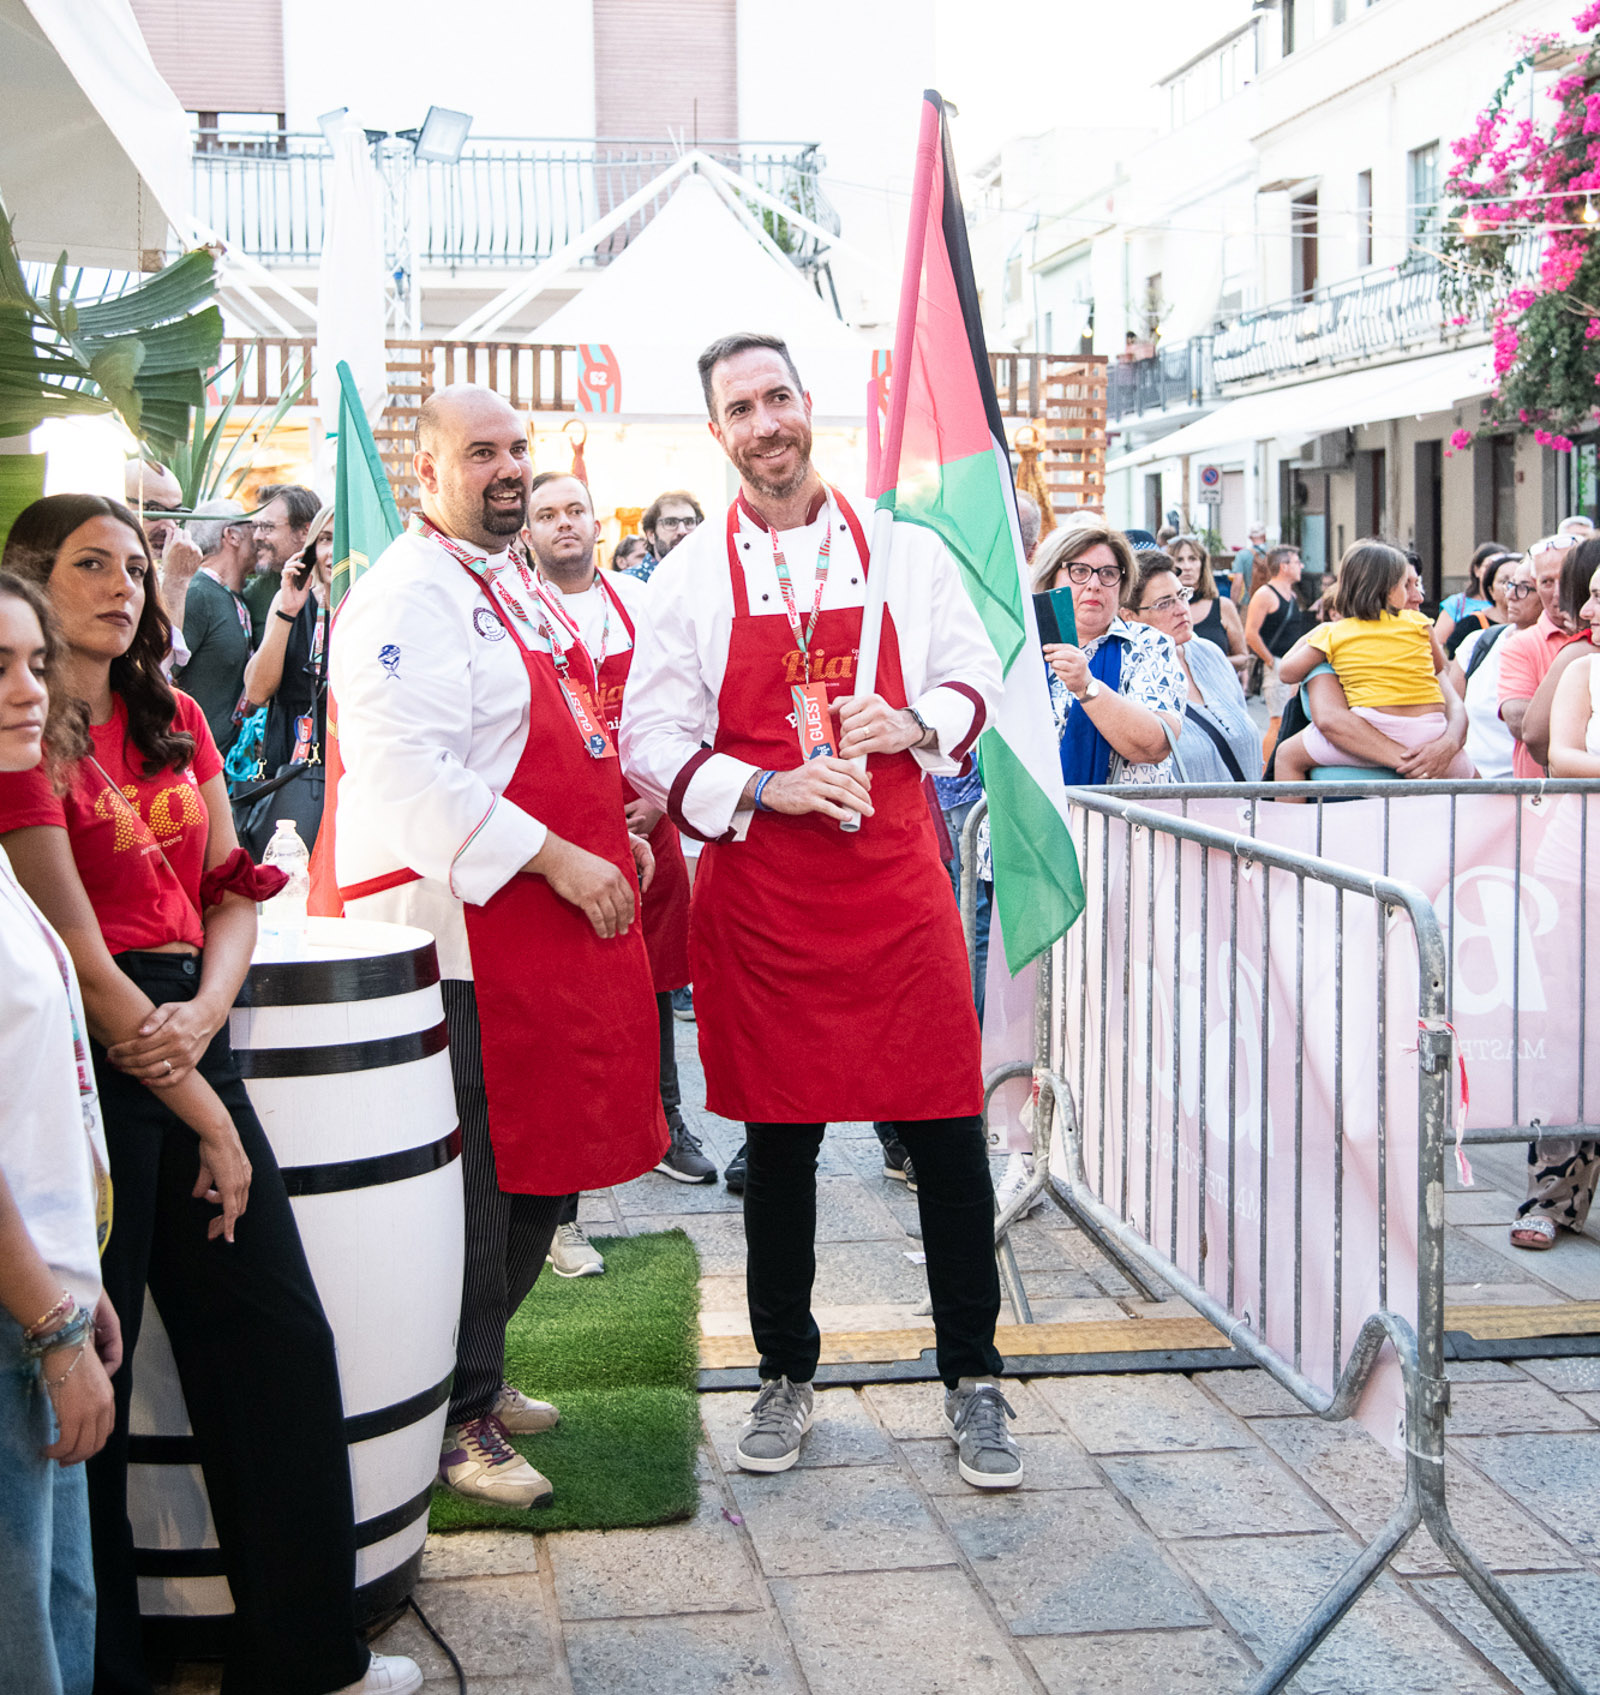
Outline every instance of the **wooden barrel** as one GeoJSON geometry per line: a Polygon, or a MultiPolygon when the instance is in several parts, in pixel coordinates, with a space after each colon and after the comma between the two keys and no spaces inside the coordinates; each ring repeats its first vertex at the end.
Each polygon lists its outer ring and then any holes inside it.
{"type": "MultiPolygon", "coordinates": [[[[404,1600],[418,1576],[454,1361],[464,1242],[459,1140],[435,946],[424,930],[366,921],[312,919],[292,958],[260,948],[230,1022],[232,1040],[249,1092],[286,1181],[302,1240],[337,1346],[355,1503],[358,1613],[364,1623],[404,1600]]],[[[167,1335],[148,1296],[134,1370],[128,1491],[143,1614],[151,1624],[181,1622],[180,1639],[194,1650],[219,1639],[233,1605],[167,1335]]]]}

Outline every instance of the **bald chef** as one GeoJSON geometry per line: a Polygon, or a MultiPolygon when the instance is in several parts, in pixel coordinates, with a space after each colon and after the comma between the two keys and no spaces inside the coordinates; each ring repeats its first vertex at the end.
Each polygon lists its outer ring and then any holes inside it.
{"type": "Polygon", "coordinates": [[[568,1195],[625,1181],[655,1166],[669,1143],[657,1093],[657,1015],[637,902],[653,863],[647,843],[627,833],[619,759],[595,698],[595,667],[557,593],[540,583],[516,540],[527,519],[531,472],[524,422],[489,389],[464,384],[435,392],[420,410],[414,468],[422,490],[421,512],[355,585],[339,610],[329,663],[344,774],[338,791],[335,868],[348,915],[418,925],[436,936],[462,1146],[467,1252],[455,1371],[439,1479],[467,1497],[523,1508],[549,1504],[552,1488],[507,1439],[551,1428],[558,1413],[504,1382],[504,1329],[537,1278],[568,1195]]]}
{"type": "Polygon", "coordinates": [[[690,956],[709,1110],[746,1123],[748,1169],[744,1197],[749,1312],[763,1383],[735,1450],[742,1469],[773,1473],[793,1466],[811,1420],[820,1335],[813,1314],[816,1158],[827,1121],[892,1121],[914,1165],[946,1418],[963,1480],[980,1488],[1014,1488],[1023,1477],[993,1338],[999,1300],[977,1024],[959,918],[921,787],[921,774],[959,771],[1001,689],[999,667],[949,554],[929,529],[895,524],[889,558],[869,558],[861,517],[811,466],[811,403],[782,340],[744,333],[712,344],[698,362],[712,432],[739,474],[741,493],[720,522],[708,518],[658,569],[623,708],[620,737],[626,779],[685,831],[707,842],[694,887],[690,956]],[[878,675],[860,695],[855,672],[868,570],[890,569],[878,675]],[[839,829],[852,813],[863,817],[858,833],[839,829]]]}

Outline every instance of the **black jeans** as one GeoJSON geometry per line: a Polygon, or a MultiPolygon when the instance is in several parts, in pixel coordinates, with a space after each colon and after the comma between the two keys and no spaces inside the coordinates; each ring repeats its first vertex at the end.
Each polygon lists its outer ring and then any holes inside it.
{"type": "MultiPolygon", "coordinates": [[[[938,1371],[948,1388],[961,1377],[998,1374],[1003,1364],[993,1342],[1001,1295],[993,1240],[993,1191],[981,1119],[974,1117],[898,1122],[893,1127],[912,1158],[936,1335],[938,1371]]],[[[821,1337],[809,1305],[815,1273],[816,1168],[824,1124],[749,1123],[745,1126],[748,1167],[743,1205],[747,1248],[747,1294],[753,1336],[762,1353],[760,1377],[809,1383],[816,1371],[821,1337]]]]}
{"type": "MultiPolygon", "coordinates": [[[[96,1043],[93,1052],[114,1185],[115,1221],[102,1265],[104,1283],[122,1322],[126,1361],[114,1377],[116,1420],[112,1438],[87,1467],[97,1592],[96,1695],[148,1695],[132,1534],[126,1508],[130,1397],[146,1286],[171,1339],[235,1607],[223,1687],[230,1695],[324,1695],[362,1677],[369,1657],[354,1623],[355,1544],[351,1484],[335,1349],[276,1162],[241,1078],[224,1026],[198,1065],[234,1121],[253,1172],[248,1204],[231,1244],[206,1238],[216,1207],[191,1196],[199,1165],[197,1137],[151,1091],[114,1068],[96,1043]]],[[[193,999],[200,982],[200,961],[174,954],[123,953],[116,962],[157,1004],[193,999]]]]}

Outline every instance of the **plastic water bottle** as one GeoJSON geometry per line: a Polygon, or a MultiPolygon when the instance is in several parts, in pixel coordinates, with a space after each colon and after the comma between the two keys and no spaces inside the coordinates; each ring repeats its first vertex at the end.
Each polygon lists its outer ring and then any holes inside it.
{"type": "Polygon", "coordinates": [[[276,951],[287,957],[298,952],[304,935],[309,889],[309,852],[291,819],[278,820],[263,858],[263,865],[276,867],[286,873],[289,880],[281,892],[264,903],[262,911],[263,929],[276,940],[276,951]]]}

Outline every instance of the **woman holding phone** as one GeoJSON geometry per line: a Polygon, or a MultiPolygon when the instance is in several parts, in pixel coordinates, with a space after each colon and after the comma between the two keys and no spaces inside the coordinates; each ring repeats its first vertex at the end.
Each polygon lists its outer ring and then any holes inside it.
{"type": "MultiPolygon", "coordinates": [[[[93,495],[57,495],[33,503],[15,519],[0,564],[45,591],[65,644],[64,687],[76,704],[81,748],[56,789],[40,772],[0,772],[0,839],[19,881],[65,942],[81,985],[117,1211],[101,1270],[133,1358],[148,1286],[177,1360],[234,1607],[226,1687],[314,1695],[348,1689],[396,1695],[421,1686],[413,1663],[371,1656],[355,1629],[353,1508],[335,1352],[283,1184],[228,1040],[228,1014],[248,970],[255,937],[255,902],[281,887],[280,873],[261,873],[237,847],[217,750],[198,704],[169,685],[161,669],[171,636],[146,542],[130,510],[93,495]]],[[[115,1427],[88,1470],[97,1595],[95,1686],[100,1695],[148,1695],[126,1475],[133,1363],[115,1375],[115,1427]]]]}

